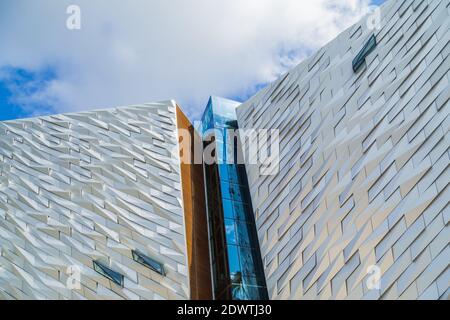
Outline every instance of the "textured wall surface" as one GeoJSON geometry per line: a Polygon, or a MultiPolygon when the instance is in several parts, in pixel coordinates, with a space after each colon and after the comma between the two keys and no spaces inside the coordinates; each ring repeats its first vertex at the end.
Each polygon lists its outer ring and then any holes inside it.
{"type": "Polygon", "coordinates": [[[176,104],[167,102],[97,111],[4,122],[0,123],[0,299],[184,299],[189,297],[189,287],[182,203],[178,141],[176,126],[176,104]],[[136,249],[165,265],[166,277],[158,274],[133,260],[131,251],[136,249]],[[124,288],[120,287],[93,270],[93,260],[98,260],[124,276],[124,288]],[[71,265],[81,269],[81,288],[71,291],[66,286],[71,265]]]}
{"type": "Polygon", "coordinates": [[[448,0],[398,0],[387,2],[382,8],[381,30],[369,31],[365,20],[352,27],[286,75],[238,108],[239,128],[280,129],[280,174],[261,177],[257,166],[247,166],[269,293],[273,299],[387,298],[434,299],[449,297],[450,275],[449,187],[450,174],[449,170],[450,50],[450,9],[448,0]],[[362,48],[373,32],[380,45],[368,56],[366,66],[356,74],[352,71],[352,60],[362,48]],[[368,290],[366,283],[368,279],[367,268],[376,264],[382,271],[380,290],[368,290]]]}

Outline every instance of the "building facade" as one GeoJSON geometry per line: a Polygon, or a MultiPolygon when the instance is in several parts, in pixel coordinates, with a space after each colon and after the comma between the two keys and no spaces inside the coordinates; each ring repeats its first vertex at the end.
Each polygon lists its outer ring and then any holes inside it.
{"type": "Polygon", "coordinates": [[[177,129],[193,130],[190,124],[174,101],[113,109],[3,122],[0,127],[0,299],[211,299],[209,262],[204,202],[203,170],[201,166],[181,165],[177,129]]]}
{"type": "Polygon", "coordinates": [[[379,25],[369,24],[367,17],[347,30],[304,62],[244,103],[213,97],[208,102],[200,127],[195,128],[174,101],[155,103],[111,109],[0,122],[0,299],[191,299],[250,300],[285,299],[450,299],[449,165],[450,55],[450,4],[448,0],[391,0],[382,5],[379,25]],[[249,159],[252,147],[275,155],[276,170],[267,170],[267,164],[249,159]],[[247,130],[276,133],[276,139],[262,139],[240,134],[247,130]]]}
{"type": "Polygon", "coordinates": [[[370,30],[365,19],[344,32],[318,52],[239,107],[237,112],[239,128],[279,129],[280,173],[272,175],[261,175],[259,166],[246,166],[270,299],[445,299],[449,297],[450,277],[449,184],[450,36],[450,1],[431,0],[413,1],[387,1],[381,8],[381,23],[378,29],[370,30]]]}

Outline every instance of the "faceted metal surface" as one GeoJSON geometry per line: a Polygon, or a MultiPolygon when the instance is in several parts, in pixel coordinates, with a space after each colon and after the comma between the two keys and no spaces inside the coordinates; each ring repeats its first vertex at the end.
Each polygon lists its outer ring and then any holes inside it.
{"type": "Polygon", "coordinates": [[[182,203],[179,153],[174,101],[152,104],[4,122],[0,122],[0,299],[185,299],[189,297],[186,248],[182,203]],[[164,264],[165,277],[133,260],[132,250],[136,250],[164,264]],[[121,287],[94,271],[92,261],[97,261],[124,276],[124,286],[121,287]],[[81,272],[81,286],[72,290],[68,287],[73,270],[81,272]]]}
{"type": "Polygon", "coordinates": [[[445,299],[449,297],[450,275],[449,187],[449,172],[450,20],[449,0],[396,0],[387,2],[381,9],[381,30],[368,30],[365,19],[344,32],[313,56],[238,108],[238,120],[240,129],[280,129],[280,173],[270,176],[260,175],[259,166],[247,166],[249,180],[270,298],[276,299],[445,299]],[[366,66],[354,74],[351,62],[373,32],[379,44],[366,59],[366,66]],[[366,284],[374,274],[367,272],[373,265],[381,270],[380,290],[366,284]]]}

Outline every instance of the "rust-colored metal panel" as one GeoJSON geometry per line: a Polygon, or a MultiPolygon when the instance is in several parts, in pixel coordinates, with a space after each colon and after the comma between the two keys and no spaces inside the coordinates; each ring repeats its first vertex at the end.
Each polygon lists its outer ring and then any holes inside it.
{"type": "MultiPolygon", "coordinates": [[[[189,131],[192,143],[190,150],[192,157],[191,163],[181,163],[182,188],[184,207],[189,269],[190,281],[191,299],[196,300],[212,300],[212,292],[210,262],[205,197],[204,176],[202,164],[194,164],[193,158],[195,144],[194,139],[201,145],[201,138],[196,132],[193,126],[181,109],[177,105],[177,123],[178,129],[184,129],[189,131]]],[[[183,158],[182,152],[186,152],[180,146],[180,157],[183,158]]]]}

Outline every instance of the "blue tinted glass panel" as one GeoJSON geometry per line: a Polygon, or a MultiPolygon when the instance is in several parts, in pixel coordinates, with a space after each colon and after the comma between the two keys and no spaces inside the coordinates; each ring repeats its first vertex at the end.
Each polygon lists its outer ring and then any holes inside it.
{"type": "Polygon", "coordinates": [[[256,276],[256,266],[254,261],[252,249],[244,247],[239,247],[239,253],[241,261],[241,266],[242,272],[244,276],[256,276]]]}
{"type": "Polygon", "coordinates": [[[234,206],[233,202],[229,200],[223,199],[223,203],[224,217],[226,219],[234,219],[234,212],[233,208],[234,206]]]}
{"type": "Polygon", "coordinates": [[[221,181],[221,186],[222,198],[230,200],[234,200],[233,191],[233,190],[230,183],[221,181]]]}
{"type": "Polygon", "coordinates": [[[120,286],[124,286],[124,277],[123,275],[119,273],[114,271],[108,267],[100,263],[101,262],[94,261],[93,263],[94,269],[95,271],[120,286]]]}
{"type": "Polygon", "coordinates": [[[242,221],[246,221],[251,213],[251,210],[249,206],[248,205],[241,202],[233,202],[234,208],[235,219],[242,221]]]}
{"type": "Polygon", "coordinates": [[[229,181],[229,175],[230,175],[229,171],[232,170],[232,166],[230,165],[224,164],[220,164],[218,165],[219,171],[219,175],[221,180],[224,180],[229,181]]]}
{"type": "Polygon", "coordinates": [[[243,221],[247,221],[252,216],[251,207],[248,205],[242,202],[229,200],[224,198],[222,201],[224,214],[224,218],[229,219],[233,219],[243,221]]]}
{"type": "Polygon", "coordinates": [[[233,284],[232,287],[232,296],[233,300],[253,300],[251,299],[255,297],[251,295],[252,293],[253,292],[248,292],[247,287],[241,284],[233,284]]]}
{"type": "Polygon", "coordinates": [[[155,260],[137,251],[132,251],[132,255],[134,260],[135,261],[162,275],[165,275],[165,273],[163,265],[155,260]]]}
{"type": "Polygon", "coordinates": [[[236,229],[235,225],[234,220],[225,219],[225,228],[226,238],[227,244],[233,244],[233,245],[237,244],[236,235],[236,229]]]}
{"type": "Polygon", "coordinates": [[[254,277],[244,276],[242,280],[243,284],[249,286],[258,286],[259,284],[259,283],[256,277],[254,277]]]}
{"type": "Polygon", "coordinates": [[[227,247],[228,257],[229,267],[230,273],[232,276],[240,271],[239,257],[238,248],[237,246],[229,245],[227,247]]]}
{"type": "Polygon", "coordinates": [[[249,231],[250,226],[247,223],[238,221],[236,224],[237,228],[238,240],[240,246],[243,246],[250,247],[255,244],[252,244],[252,240],[250,237],[250,229],[249,231]]]}
{"type": "Polygon", "coordinates": [[[263,282],[262,277],[248,276],[244,276],[243,279],[243,283],[246,285],[251,286],[255,286],[264,287],[265,285],[264,280],[263,282]]]}
{"type": "Polygon", "coordinates": [[[225,182],[221,182],[221,189],[223,198],[242,202],[244,198],[243,193],[243,188],[242,186],[229,183],[225,182]]]}
{"type": "Polygon", "coordinates": [[[263,287],[259,286],[245,286],[245,290],[248,296],[254,297],[258,297],[254,299],[260,300],[258,299],[264,299],[265,293],[264,291],[267,290],[263,287]]]}
{"type": "Polygon", "coordinates": [[[214,128],[214,121],[212,109],[212,104],[210,103],[208,103],[208,105],[204,113],[202,121],[202,130],[204,134],[207,130],[214,128]]]}
{"type": "Polygon", "coordinates": [[[237,184],[241,181],[243,177],[242,172],[242,168],[238,166],[234,165],[226,164],[222,164],[220,165],[219,166],[219,171],[220,179],[226,181],[237,184]]]}

